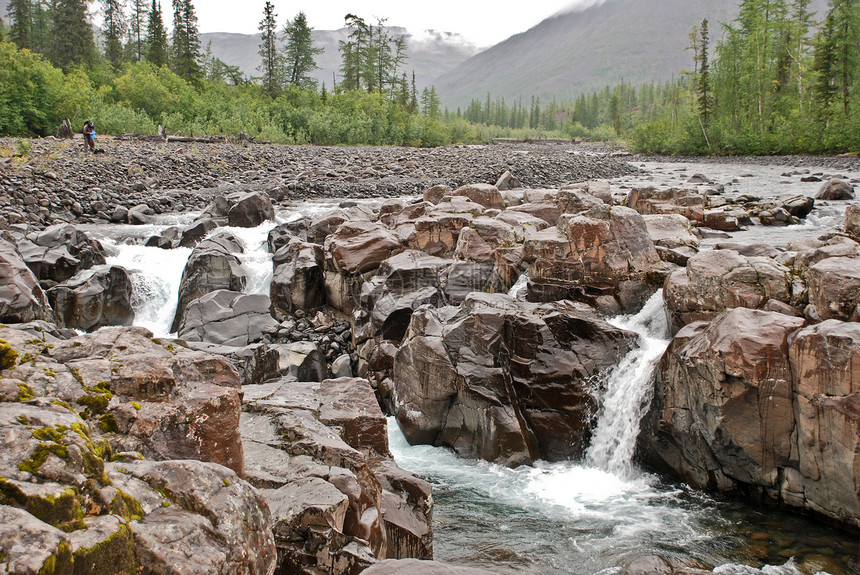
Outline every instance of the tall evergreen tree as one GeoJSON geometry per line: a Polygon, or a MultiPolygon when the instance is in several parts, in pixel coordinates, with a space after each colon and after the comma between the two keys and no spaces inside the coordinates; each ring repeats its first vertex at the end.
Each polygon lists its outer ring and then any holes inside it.
{"type": "Polygon", "coordinates": [[[48,56],[53,64],[65,70],[76,65],[84,65],[92,63],[95,55],[95,47],[92,28],[88,18],[86,1],[82,0],[57,0],[53,12],[53,18],[51,32],[51,43],[48,56]]]}
{"type": "Polygon", "coordinates": [[[146,59],[156,67],[168,66],[168,44],[167,35],[164,26],[160,1],[152,0],[152,5],[148,17],[147,34],[145,42],[145,49],[146,59]]]}
{"type": "Polygon", "coordinates": [[[148,8],[146,0],[131,0],[131,12],[129,22],[129,29],[127,49],[131,60],[136,61],[140,61],[143,59],[145,50],[145,32],[148,15],[148,8]]]}
{"type": "Polygon", "coordinates": [[[294,19],[286,24],[283,31],[284,49],[284,58],[286,62],[288,84],[310,88],[315,88],[317,82],[308,75],[318,68],[315,57],[324,52],[323,48],[314,47],[312,36],[313,28],[309,27],[305,13],[300,11],[294,19]]]}
{"type": "Polygon", "coordinates": [[[102,8],[102,12],[104,19],[104,29],[105,55],[107,59],[115,69],[118,69],[123,59],[123,41],[125,34],[126,25],[123,12],[124,8],[122,0],[101,0],[102,8]]]}
{"type": "Polygon", "coordinates": [[[283,83],[283,62],[277,45],[276,22],[277,17],[272,3],[267,0],[264,7],[264,16],[258,27],[261,33],[261,43],[258,51],[263,61],[257,69],[262,73],[262,86],[264,91],[274,98],[282,91],[283,83]]]}
{"type": "Polygon", "coordinates": [[[32,0],[10,0],[8,7],[8,13],[10,24],[10,38],[19,48],[26,49],[33,49],[32,35],[33,19],[32,0]]]}
{"type": "Polygon", "coordinates": [[[343,90],[358,90],[362,88],[365,81],[364,77],[365,67],[370,51],[370,42],[372,34],[371,28],[362,18],[350,13],[345,16],[345,26],[351,31],[347,40],[339,42],[342,59],[341,69],[342,79],[340,85],[343,90]]]}
{"type": "Polygon", "coordinates": [[[40,53],[45,53],[49,51],[50,43],[50,35],[52,27],[53,13],[53,4],[47,0],[34,0],[32,4],[33,23],[32,34],[33,51],[34,50],[40,53]]]}
{"type": "Polygon", "coordinates": [[[711,112],[711,106],[710,77],[708,54],[709,48],[709,21],[706,19],[702,21],[700,28],[700,48],[698,69],[699,69],[697,82],[698,94],[698,113],[704,128],[708,125],[711,112]]]}
{"type": "Polygon", "coordinates": [[[192,0],[173,0],[174,16],[174,25],[173,29],[171,67],[175,73],[187,80],[197,83],[202,77],[201,60],[201,46],[196,15],[192,0]]]}

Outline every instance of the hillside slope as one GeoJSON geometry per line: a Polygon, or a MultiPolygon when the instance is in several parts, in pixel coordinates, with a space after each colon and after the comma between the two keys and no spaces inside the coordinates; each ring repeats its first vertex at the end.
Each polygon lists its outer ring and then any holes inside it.
{"type": "MultiPolygon", "coordinates": [[[[689,31],[707,17],[711,25],[711,38],[715,44],[722,33],[719,23],[732,21],[738,12],[738,0],[608,0],[585,10],[551,17],[529,30],[474,56],[437,80],[436,85],[444,104],[451,107],[466,106],[473,99],[484,99],[488,92],[494,97],[504,97],[508,103],[520,98],[527,103],[533,95],[546,99],[571,100],[581,93],[587,93],[624,80],[635,85],[650,80],[666,80],[692,65],[692,56],[685,48],[689,43],[689,31]]],[[[823,12],[826,7],[826,0],[813,0],[813,8],[823,12]]]]}

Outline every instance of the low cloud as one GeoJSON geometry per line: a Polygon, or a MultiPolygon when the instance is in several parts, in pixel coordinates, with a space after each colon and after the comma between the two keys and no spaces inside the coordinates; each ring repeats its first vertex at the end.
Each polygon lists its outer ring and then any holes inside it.
{"type": "Polygon", "coordinates": [[[592,7],[604,4],[608,0],[575,0],[566,7],[559,11],[556,15],[571,13],[582,12],[592,7]]]}

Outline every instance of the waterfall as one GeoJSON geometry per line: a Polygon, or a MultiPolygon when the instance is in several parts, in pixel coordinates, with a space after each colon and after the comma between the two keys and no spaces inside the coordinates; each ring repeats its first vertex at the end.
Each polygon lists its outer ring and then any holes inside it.
{"type": "Polygon", "coordinates": [[[653,378],[656,365],[669,343],[668,328],[663,306],[662,291],[657,291],[637,315],[617,317],[609,321],[612,325],[635,332],[639,337],[639,347],[630,352],[612,372],[608,379],[591,444],[586,454],[586,463],[622,478],[631,478],[635,473],[632,462],[641,419],[649,407],[653,391],[653,378]]]}
{"type": "Polygon", "coordinates": [[[218,229],[213,233],[230,233],[239,240],[243,248],[243,253],[236,255],[242,264],[247,279],[245,293],[254,294],[264,294],[268,296],[273,275],[273,266],[272,262],[273,254],[269,252],[268,243],[268,233],[279,224],[275,222],[267,221],[254,228],[224,227],[218,229]]]}
{"type": "Polygon", "coordinates": [[[179,286],[184,268],[192,251],[191,248],[176,248],[169,250],[137,244],[118,243],[110,238],[101,240],[112,256],[106,259],[108,264],[124,267],[129,273],[132,286],[132,307],[135,312],[134,325],[145,327],[158,337],[168,337],[177,306],[179,286]]]}

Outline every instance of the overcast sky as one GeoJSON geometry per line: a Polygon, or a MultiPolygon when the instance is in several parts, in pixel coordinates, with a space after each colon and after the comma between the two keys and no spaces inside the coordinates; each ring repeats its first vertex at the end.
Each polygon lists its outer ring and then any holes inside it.
{"type": "MultiPolygon", "coordinates": [[[[351,12],[373,24],[376,17],[387,18],[387,25],[406,27],[411,34],[418,36],[426,29],[461,34],[464,38],[480,47],[487,47],[528,29],[548,17],[571,8],[587,6],[603,0],[527,0],[523,2],[504,2],[484,0],[433,0],[429,2],[411,2],[407,0],[370,0],[359,2],[352,0],[314,0],[303,2],[284,0],[273,0],[279,27],[299,11],[305,11],[311,26],[318,30],[333,30],[343,27],[345,14],[351,12]]],[[[256,33],[262,16],[265,0],[195,0],[200,32],[229,32],[249,34],[256,33]]],[[[170,0],[162,0],[167,25],[172,21],[170,0]]]]}

